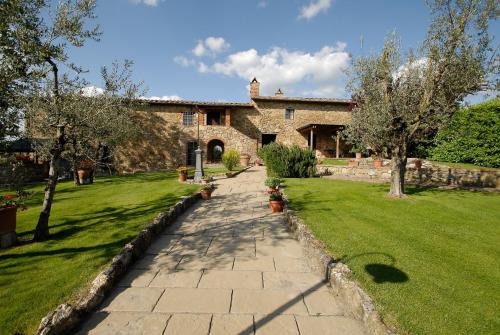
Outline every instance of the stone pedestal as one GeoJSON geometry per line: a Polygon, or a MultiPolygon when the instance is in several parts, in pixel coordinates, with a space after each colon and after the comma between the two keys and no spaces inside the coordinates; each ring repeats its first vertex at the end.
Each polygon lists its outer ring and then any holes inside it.
{"type": "Polygon", "coordinates": [[[196,161],[196,167],[194,177],[194,182],[197,183],[201,183],[204,174],[203,171],[202,151],[199,147],[195,151],[196,158],[195,163],[196,161]]]}

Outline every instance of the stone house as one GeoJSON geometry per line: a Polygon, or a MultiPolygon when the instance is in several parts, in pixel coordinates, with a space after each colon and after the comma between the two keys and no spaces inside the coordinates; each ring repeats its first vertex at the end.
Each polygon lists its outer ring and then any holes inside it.
{"type": "Polygon", "coordinates": [[[238,102],[214,102],[146,100],[138,115],[145,123],[144,133],[139,142],[132,143],[119,151],[117,168],[123,171],[162,169],[194,164],[194,151],[197,147],[198,137],[206,164],[220,162],[223,151],[236,148],[240,153],[250,154],[252,162],[257,156],[257,149],[274,141],[288,145],[294,145],[315,150],[317,157],[344,157],[349,154],[347,144],[340,138],[338,133],[351,119],[352,100],[288,97],[279,89],[274,96],[260,96],[259,81],[254,78],[250,84],[250,101],[242,103],[238,102]]]}

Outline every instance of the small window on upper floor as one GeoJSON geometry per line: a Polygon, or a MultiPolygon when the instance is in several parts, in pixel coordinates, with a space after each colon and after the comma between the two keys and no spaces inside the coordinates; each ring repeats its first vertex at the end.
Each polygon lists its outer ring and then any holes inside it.
{"type": "Polygon", "coordinates": [[[285,110],[285,119],[288,120],[293,120],[294,118],[294,112],[296,110],[290,107],[285,110]]]}
{"type": "Polygon", "coordinates": [[[194,112],[192,111],[184,111],[183,114],[183,125],[187,126],[192,125],[193,125],[193,120],[194,112]]]}

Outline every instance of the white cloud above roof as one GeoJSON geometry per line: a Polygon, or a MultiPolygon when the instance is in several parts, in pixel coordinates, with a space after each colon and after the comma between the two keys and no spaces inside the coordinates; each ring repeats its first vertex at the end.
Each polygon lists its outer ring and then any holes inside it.
{"type": "Polygon", "coordinates": [[[144,4],[148,6],[155,7],[157,6],[160,1],[161,0],[130,0],[132,3],[137,4],[144,4]]]}
{"type": "Polygon", "coordinates": [[[211,36],[203,40],[199,40],[196,45],[193,49],[192,52],[195,56],[200,57],[207,55],[210,55],[214,56],[229,49],[230,45],[224,38],[220,37],[215,37],[211,36]]]}
{"type": "Polygon", "coordinates": [[[149,100],[155,100],[172,101],[172,100],[175,101],[183,100],[180,96],[174,95],[166,95],[162,96],[153,96],[149,97],[141,96],[140,99],[149,100]]]}
{"type": "Polygon", "coordinates": [[[300,10],[300,13],[298,17],[300,19],[305,19],[309,20],[313,18],[319,14],[320,13],[326,11],[330,8],[332,1],[333,0],[314,0],[307,5],[302,7],[300,10]]]}

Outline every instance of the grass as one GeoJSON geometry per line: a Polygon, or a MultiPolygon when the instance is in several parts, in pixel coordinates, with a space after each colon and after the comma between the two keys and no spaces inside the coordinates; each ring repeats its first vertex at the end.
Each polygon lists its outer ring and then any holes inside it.
{"type": "MultiPolygon", "coordinates": [[[[209,167],[202,169],[204,170],[204,174],[207,175],[224,174],[228,172],[237,172],[242,170],[246,168],[247,167],[239,166],[235,167],[232,171],[230,171],[226,168],[222,166],[223,167],[209,167]]],[[[193,168],[188,169],[189,176],[193,176],[194,174],[195,169],[193,168]]]]}
{"type": "Polygon", "coordinates": [[[498,309],[500,292],[500,193],[475,193],[467,191],[409,188],[407,199],[391,199],[386,196],[388,189],[387,185],[348,181],[317,179],[287,179],[285,189],[293,207],[318,238],[325,242],[331,255],[346,262],[353,271],[353,276],[367,291],[374,300],[381,315],[388,324],[395,325],[401,334],[498,334],[500,327],[500,316],[498,309]]]}
{"type": "Polygon", "coordinates": [[[330,165],[343,166],[347,166],[348,164],[348,160],[344,159],[338,159],[328,158],[324,158],[326,159],[322,159],[322,165],[330,165]]]}
{"type": "MultiPolygon", "coordinates": [[[[60,303],[76,297],[81,291],[127,242],[136,236],[140,230],[160,212],[167,209],[179,200],[180,196],[191,194],[197,190],[197,186],[177,183],[177,173],[161,173],[138,174],[130,176],[98,178],[93,185],[74,187],[71,181],[58,184],[50,220],[52,238],[48,242],[28,244],[0,251],[0,334],[34,334],[41,318],[60,303]]],[[[30,209],[18,213],[17,231],[21,238],[31,238],[40,209],[43,193],[43,185],[30,188],[37,193],[29,202],[30,209]]]]}
{"type": "Polygon", "coordinates": [[[459,163],[443,162],[433,161],[431,162],[435,164],[448,166],[452,168],[467,169],[477,169],[487,171],[500,171],[500,169],[499,168],[485,167],[468,163],[459,163]]]}

